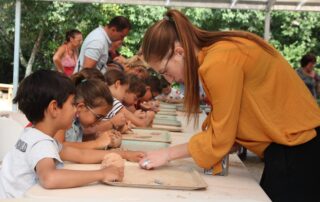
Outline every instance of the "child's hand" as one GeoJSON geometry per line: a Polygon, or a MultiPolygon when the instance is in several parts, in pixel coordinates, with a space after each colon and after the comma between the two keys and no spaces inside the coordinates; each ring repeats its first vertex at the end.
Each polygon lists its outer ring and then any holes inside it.
{"type": "Polygon", "coordinates": [[[126,124],[121,128],[122,129],[118,131],[122,134],[129,132],[130,132],[130,130],[128,124],[126,124]]]}
{"type": "Polygon", "coordinates": [[[146,152],[136,151],[123,151],[121,157],[122,155],[122,158],[126,159],[126,160],[134,162],[139,162],[143,157],[144,159],[145,153],[146,152]]]}
{"type": "Polygon", "coordinates": [[[120,168],[115,166],[111,166],[107,167],[100,170],[102,171],[104,176],[102,180],[100,181],[107,182],[111,182],[122,181],[124,176],[124,167],[120,168]]]}
{"type": "Polygon", "coordinates": [[[153,111],[147,111],[146,114],[146,119],[147,125],[151,125],[155,116],[155,112],[153,111]]]}
{"type": "Polygon", "coordinates": [[[110,134],[111,140],[111,142],[109,146],[112,148],[116,148],[120,147],[122,140],[122,136],[120,132],[115,130],[112,130],[110,134]]]}
{"type": "Polygon", "coordinates": [[[141,103],[140,104],[140,108],[146,111],[151,109],[151,105],[147,102],[143,102],[141,103]]]}
{"type": "Polygon", "coordinates": [[[136,110],[134,113],[135,116],[141,119],[144,119],[146,117],[146,113],[141,110],[136,110]]]}
{"type": "Polygon", "coordinates": [[[119,113],[117,114],[110,120],[113,125],[114,129],[119,130],[117,129],[123,127],[126,123],[126,119],[124,114],[123,113],[119,113]]]}
{"type": "Polygon", "coordinates": [[[131,121],[129,121],[127,122],[128,130],[130,130],[136,127],[131,121]]]}
{"type": "Polygon", "coordinates": [[[114,166],[119,168],[123,168],[124,166],[124,159],[122,159],[122,158],[119,154],[115,153],[109,153],[105,155],[104,158],[101,163],[101,167],[104,168],[111,166],[114,166]]]}
{"type": "Polygon", "coordinates": [[[101,181],[107,182],[122,181],[124,174],[124,161],[120,155],[116,153],[109,153],[105,155],[103,160],[101,163],[102,170],[104,173],[104,179],[101,181]]]}
{"type": "Polygon", "coordinates": [[[105,132],[99,134],[99,135],[95,141],[96,143],[96,149],[106,149],[111,144],[112,140],[111,136],[109,131],[105,131],[105,132]]]}

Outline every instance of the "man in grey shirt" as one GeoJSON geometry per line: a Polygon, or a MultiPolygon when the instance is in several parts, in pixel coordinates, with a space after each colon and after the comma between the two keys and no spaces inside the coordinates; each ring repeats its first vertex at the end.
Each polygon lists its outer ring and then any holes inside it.
{"type": "Polygon", "coordinates": [[[81,49],[76,68],[75,67],[74,73],[78,72],[84,68],[92,68],[96,67],[98,69],[104,74],[106,70],[106,64],[108,60],[108,51],[110,46],[112,42],[124,39],[128,34],[131,28],[131,24],[128,19],[122,16],[115,17],[104,27],[100,26],[89,33],[89,34],[85,39],[82,45],[81,49]]]}

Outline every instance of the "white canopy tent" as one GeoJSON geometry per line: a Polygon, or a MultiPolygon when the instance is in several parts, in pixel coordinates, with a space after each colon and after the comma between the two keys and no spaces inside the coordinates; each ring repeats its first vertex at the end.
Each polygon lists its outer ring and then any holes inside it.
{"type": "MultiPolygon", "coordinates": [[[[72,2],[79,3],[112,3],[121,4],[144,5],[164,6],[177,7],[191,7],[206,8],[229,9],[235,9],[258,10],[263,10],[266,12],[265,23],[265,28],[264,37],[267,41],[270,36],[270,18],[272,10],[303,11],[320,11],[320,0],[116,0],[118,1],[112,0],[42,0],[45,1],[72,2]]],[[[15,19],[15,37],[14,54],[13,89],[13,96],[15,96],[17,91],[19,74],[19,57],[20,35],[21,6],[21,0],[16,0],[15,19]]],[[[13,111],[16,111],[17,109],[16,105],[13,105],[13,111]]]]}
{"type": "MultiPolygon", "coordinates": [[[[270,10],[285,10],[308,11],[320,11],[320,0],[116,0],[118,1],[110,0],[55,0],[54,1],[67,2],[90,3],[109,3],[124,4],[147,5],[165,6],[176,7],[189,7],[208,8],[231,9],[239,9],[270,10]]],[[[53,1],[53,0],[44,0],[47,1],[53,1]]]]}

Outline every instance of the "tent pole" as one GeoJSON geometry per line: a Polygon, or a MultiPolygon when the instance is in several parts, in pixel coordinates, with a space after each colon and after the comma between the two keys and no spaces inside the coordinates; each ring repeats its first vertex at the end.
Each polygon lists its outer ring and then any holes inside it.
{"type": "MultiPolygon", "coordinates": [[[[20,38],[20,30],[21,12],[21,0],[16,0],[15,15],[15,31],[14,50],[14,62],[13,81],[13,96],[14,98],[17,92],[17,91],[19,76],[19,56],[20,38]]],[[[12,111],[17,111],[17,106],[18,105],[14,104],[12,106],[12,111]]]]}

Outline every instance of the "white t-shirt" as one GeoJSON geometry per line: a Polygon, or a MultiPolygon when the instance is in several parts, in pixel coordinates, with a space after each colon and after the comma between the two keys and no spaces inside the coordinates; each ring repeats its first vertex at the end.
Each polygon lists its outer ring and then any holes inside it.
{"type": "Polygon", "coordinates": [[[82,69],[84,68],[83,65],[84,58],[85,56],[97,61],[96,68],[102,72],[103,74],[104,72],[105,74],[107,65],[106,64],[108,60],[108,51],[111,44],[112,43],[110,39],[102,26],[99,26],[99,27],[90,32],[88,36],[85,39],[81,47],[81,49],[76,67],[74,71],[74,73],[78,72],[82,69]]]}
{"type": "Polygon", "coordinates": [[[22,133],[20,138],[17,142],[14,148],[9,151],[4,158],[0,174],[0,188],[4,189],[0,193],[0,198],[11,198],[22,197],[25,192],[35,184],[39,181],[35,170],[37,163],[41,160],[45,158],[51,158],[55,160],[57,168],[63,168],[63,162],[60,158],[59,153],[62,149],[62,145],[58,143],[55,139],[34,128],[26,128],[22,133]]]}
{"type": "Polygon", "coordinates": [[[106,116],[105,119],[110,119],[116,115],[123,107],[123,105],[120,101],[115,98],[113,98],[113,106],[112,108],[106,116]]]}

